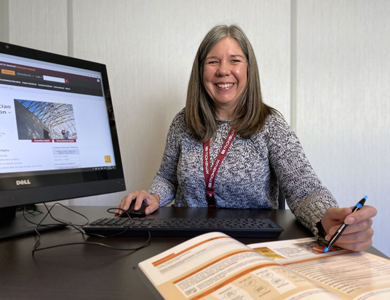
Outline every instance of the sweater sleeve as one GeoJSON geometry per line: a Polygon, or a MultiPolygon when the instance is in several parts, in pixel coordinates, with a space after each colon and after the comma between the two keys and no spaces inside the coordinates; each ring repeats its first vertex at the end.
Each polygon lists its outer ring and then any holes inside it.
{"type": "Polygon", "coordinates": [[[175,198],[177,186],[177,165],[180,153],[180,140],[184,119],[184,109],[178,113],[172,122],[167,136],[165,148],[160,168],[155,177],[149,190],[149,193],[156,194],[160,197],[160,206],[165,206],[172,202],[175,198]]]}
{"type": "Polygon", "coordinates": [[[273,115],[266,121],[269,123],[268,130],[268,138],[269,158],[271,166],[275,171],[288,205],[298,220],[318,237],[320,237],[316,225],[329,207],[338,207],[338,204],[328,189],[324,187],[315,173],[305,154],[301,145],[296,135],[291,129],[285,120],[281,116],[273,115]]]}

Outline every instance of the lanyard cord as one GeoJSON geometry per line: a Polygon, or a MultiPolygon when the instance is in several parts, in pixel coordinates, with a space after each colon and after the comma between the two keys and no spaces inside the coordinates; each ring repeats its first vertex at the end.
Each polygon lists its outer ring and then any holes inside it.
{"type": "Polygon", "coordinates": [[[203,148],[203,159],[204,173],[206,185],[206,197],[209,207],[216,207],[214,193],[214,188],[215,178],[219,168],[222,162],[225,157],[230,146],[236,134],[236,133],[231,129],[213,165],[210,171],[210,140],[204,143],[203,148]]]}

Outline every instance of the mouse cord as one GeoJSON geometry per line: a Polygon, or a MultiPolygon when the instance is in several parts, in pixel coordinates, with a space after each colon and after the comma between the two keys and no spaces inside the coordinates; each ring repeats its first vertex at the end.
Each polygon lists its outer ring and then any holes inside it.
{"type": "MultiPolygon", "coordinates": [[[[90,245],[99,246],[107,248],[114,250],[123,251],[130,251],[134,252],[147,246],[151,239],[151,234],[152,233],[148,232],[148,237],[146,242],[139,247],[131,248],[119,248],[108,245],[103,243],[93,242],[79,242],[67,243],[44,247],[39,248],[41,239],[41,235],[39,231],[39,227],[46,226],[41,224],[49,214],[54,220],[58,222],[57,224],[51,224],[54,225],[63,224],[71,227],[82,233],[84,240],[86,235],[84,231],[78,228],[89,224],[89,219],[84,215],[60,203],[56,203],[49,209],[46,204],[43,205],[47,208],[47,212],[40,222],[38,224],[32,222],[27,219],[24,213],[23,214],[24,218],[29,222],[36,225],[35,229],[38,239],[32,250],[32,256],[35,252],[54,248],[66,246],[77,245],[90,245]],[[51,212],[56,205],[58,205],[69,210],[70,211],[79,215],[86,219],[86,223],[77,225],[59,220],[54,217],[51,212]]],[[[108,238],[116,236],[126,231],[126,228],[123,232],[111,236],[93,235],[102,238],[108,238]]],[[[111,208],[107,210],[109,212],[115,208],[111,208]]]]}

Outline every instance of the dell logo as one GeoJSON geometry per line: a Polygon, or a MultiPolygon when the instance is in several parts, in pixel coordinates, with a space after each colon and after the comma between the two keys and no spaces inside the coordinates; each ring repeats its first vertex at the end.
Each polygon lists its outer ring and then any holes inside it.
{"type": "Polygon", "coordinates": [[[16,185],[30,185],[31,184],[29,180],[17,180],[16,183],[16,185]]]}

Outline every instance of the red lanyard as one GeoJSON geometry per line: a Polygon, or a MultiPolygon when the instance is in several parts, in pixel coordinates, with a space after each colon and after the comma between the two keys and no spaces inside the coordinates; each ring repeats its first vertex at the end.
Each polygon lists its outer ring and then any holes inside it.
{"type": "Polygon", "coordinates": [[[206,185],[206,195],[209,208],[210,207],[215,207],[214,188],[215,178],[219,168],[222,162],[225,157],[230,146],[236,134],[232,129],[231,129],[212,167],[210,171],[210,150],[209,152],[210,145],[210,141],[204,142],[203,157],[204,173],[206,185]]]}

